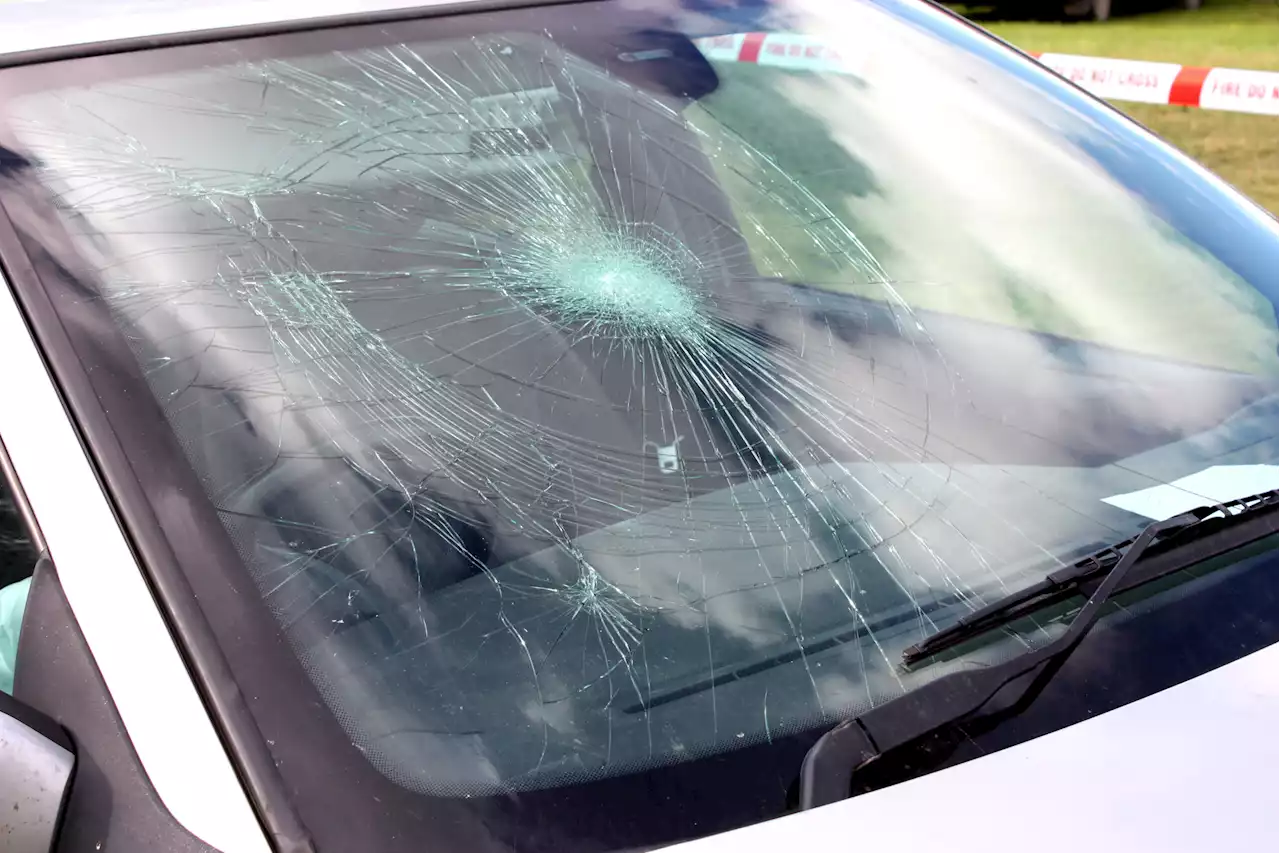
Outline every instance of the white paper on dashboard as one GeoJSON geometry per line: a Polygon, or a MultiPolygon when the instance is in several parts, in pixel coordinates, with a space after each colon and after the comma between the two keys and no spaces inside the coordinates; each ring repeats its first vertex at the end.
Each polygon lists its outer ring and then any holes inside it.
{"type": "Polygon", "coordinates": [[[1163,520],[1207,503],[1222,502],[1274,489],[1280,487],[1280,465],[1255,464],[1214,466],[1168,483],[1101,499],[1107,504],[1156,520],[1163,520]]]}

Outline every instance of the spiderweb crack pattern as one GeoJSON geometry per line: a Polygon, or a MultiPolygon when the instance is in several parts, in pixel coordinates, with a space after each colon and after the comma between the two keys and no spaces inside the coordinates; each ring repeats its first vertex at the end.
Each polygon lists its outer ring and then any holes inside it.
{"type": "MultiPolygon", "coordinates": [[[[869,701],[901,684],[876,628],[885,612],[927,628],[931,620],[908,581],[929,561],[963,601],[972,590],[916,525],[950,475],[916,486],[876,458],[928,461],[930,381],[955,379],[869,249],[817,196],[740,137],[709,135],[670,99],[612,78],[539,38],[510,35],[419,47],[398,45],[101,86],[88,97],[66,96],[57,116],[94,133],[68,135],[48,116],[30,119],[22,133],[38,142],[52,180],[119,256],[103,264],[104,294],[132,331],[140,360],[271,605],[353,741],[392,779],[431,790],[430,759],[478,768],[448,784],[469,792],[542,783],[558,774],[598,774],[708,748],[753,721],[828,715],[849,698],[808,651],[834,632],[857,630],[870,640],[855,651],[869,701]],[[783,290],[756,272],[743,232],[770,233],[765,221],[789,223],[845,274],[880,284],[893,357],[866,365],[880,386],[851,383],[848,335],[824,321],[824,296],[783,290]],[[750,702],[720,700],[750,660],[793,660],[790,677],[750,702]],[[184,126],[172,135],[125,130],[139,109],[162,110],[184,126]],[[719,185],[727,179],[753,202],[732,208],[719,185]],[[676,720],[668,706],[692,695],[699,711],[676,720]],[[882,392],[893,385],[916,409],[895,409],[882,392]]],[[[952,525],[966,557],[985,567],[989,556],[952,525]]],[[[779,243],[770,274],[793,273],[779,243]]]]}

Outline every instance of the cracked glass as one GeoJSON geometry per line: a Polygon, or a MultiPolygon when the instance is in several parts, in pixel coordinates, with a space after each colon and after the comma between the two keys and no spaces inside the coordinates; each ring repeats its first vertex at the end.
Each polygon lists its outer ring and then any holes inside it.
{"type": "Polygon", "coordinates": [[[665,9],[662,25],[599,25],[587,39],[566,16],[489,15],[464,34],[402,38],[386,27],[324,50],[228,51],[196,67],[150,70],[23,95],[6,103],[8,130],[92,274],[92,297],[108,307],[253,581],[346,737],[384,777],[422,794],[478,796],[580,783],[763,744],[855,714],[958,666],[978,666],[1055,636],[1055,618],[1033,621],[955,660],[910,673],[899,665],[902,649],[942,626],[1100,545],[1131,535],[1149,519],[1106,501],[1216,466],[1271,474],[1276,464],[1276,316],[1263,286],[1113,172],[1107,128],[1051,90],[870,5],[770,7],[746,29],[838,42],[844,58],[805,65],[787,44],[756,63],[739,62],[743,25],[727,25],[709,10],[665,9]]]}

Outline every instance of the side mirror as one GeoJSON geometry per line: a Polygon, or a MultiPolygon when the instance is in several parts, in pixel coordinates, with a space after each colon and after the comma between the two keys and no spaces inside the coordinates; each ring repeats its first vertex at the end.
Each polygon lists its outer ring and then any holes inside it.
{"type": "Polygon", "coordinates": [[[6,853],[50,853],[54,847],[75,765],[74,747],[65,730],[56,722],[0,691],[0,849],[6,853]]]}

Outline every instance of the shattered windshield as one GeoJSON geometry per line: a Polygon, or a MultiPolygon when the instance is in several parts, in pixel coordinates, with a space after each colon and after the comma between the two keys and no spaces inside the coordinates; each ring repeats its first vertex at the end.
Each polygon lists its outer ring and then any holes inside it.
{"type": "MultiPolygon", "coordinates": [[[[428,26],[370,27],[156,58],[8,99],[5,136],[36,176],[9,196],[47,194],[81,258],[90,298],[106,306],[261,597],[344,735],[383,776],[416,793],[475,796],[580,783],[770,742],[887,700],[949,668],[907,673],[898,663],[905,646],[1085,552],[1132,534],[1157,513],[1142,495],[1212,469],[1217,491],[1248,493],[1276,487],[1276,317],[1250,268],[1115,171],[1128,131],[1054,87],[867,4],[770,6],[748,23],[674,5],[652,19],[625,5],[579,5],[569,14],[484,13],[428,26]]],[[[1053,636],[1046,623],[973,653],[969,666],[1053,636]]]]}

